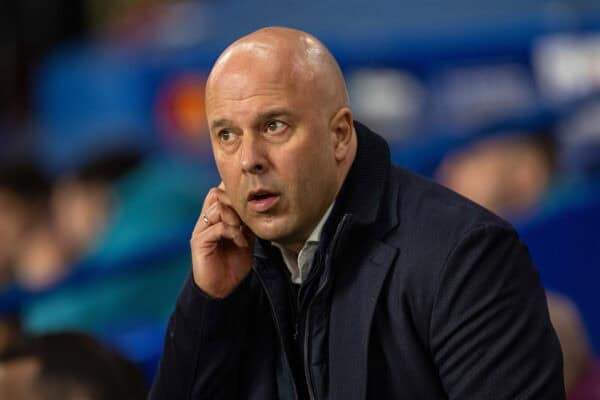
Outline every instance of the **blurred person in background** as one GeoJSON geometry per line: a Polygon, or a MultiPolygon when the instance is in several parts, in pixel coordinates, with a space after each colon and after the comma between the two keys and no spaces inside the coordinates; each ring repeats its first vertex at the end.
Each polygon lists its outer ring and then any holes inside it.
{"type": "Polygon", "coordinates": [[[0,280],[5,286],[17,280],[23,282],[31,278],[37,282],[47,278],[39,278],[50,270],[63,267],[65,260],[63,251],[53,226],[50,208],[51,185],[48,179],[41,171],[33,160],[24,160],[14,161],[6,160],[0,167],[0,280]],[[36,274],[31,273],[30,267],[40,272],[36,274]]]}
{"type": "Polygon", "coordinates": [[[600,400],[600,360],[592,353],[583,321],[575,304],[565,297],[555,293],[549,293],[548,298],[550,317],[560,341],[563,353],[565,386],[569,400],[600,400]]]}
{"type": "Polygon", "coordinates": [[[63,332],[37,336],[25,337],[0,354],[0,399],[24,400],[141,400],[146,398],[146,385],[143,376],[136,366],[119,354],[106,348],[93,337],[81,333],[63,332]]]}
{"type": "Polygon", "coordinates": [[[76,169],[58,178],[54,186],[51,207],[56,229],[71,261],[76,261],[86,253],[92,250],[96,242],[106,229],[117,206],[118,200],[114,186],[120,178],[134,170],[141,163],[142,157],[140,152],[131,148],[120,148],[91,155],[85,162],[76,169]]]}
{"type": "Polygon", "coordinates": [[[93,248],[95,242],[103,233],[116,206],[113,184],[121,177],[134,168],[141,160],[140,152],[121,149],[89,157],[85,163],[71,173],[58,177],[52,185],[33,161],[19,161],[0,166],[0,238],[0,277],[5,284],[16,282],[23,287],[33,290],[43,289],[57,282],[70,272],[70,267],[93,248]]]}
{"type": "Polygon", "coordinates": [[[532,131],[501,132],[492,136],[476,140],[464,147],[446,156],[436,174],[437,181],[492,211],[513,221],[525,218],[537,211],[551,186],[557,170],[557,145],[551,132],[547,130],[532,131]]]}

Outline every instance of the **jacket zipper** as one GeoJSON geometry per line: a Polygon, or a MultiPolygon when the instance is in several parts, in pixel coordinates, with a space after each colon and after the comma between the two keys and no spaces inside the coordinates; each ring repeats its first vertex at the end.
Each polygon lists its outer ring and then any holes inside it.
{"type": "MultiPolygon", "coordinates": [[[[283,337],[281,332],[281,328],[279,320],[277,316],[272,298],[268,289],[260,273],[258,271],[256,274],[265,292],[270,305],[272,315],[276,325],[277,330],[277,334],[283,354],[287,369],[289,375],[292,371],[287,354],[283,337]]],[[[292,384],[292,387],[295,399],[298,400],[298,393],[293,375],[289,377],[292,384]]]]}
{"type": "Polygon", "coordinates": [[[328,281],[328,276],[330,268],[331,258],[332,253],[335,254],[335,252],[339,238],[344,227],[350,219],[351,214],[345,214],[337,228],[332,240],[331,251],[327,252],[325,256],[325,273],[327,274],[323,280],[317,291],[310,301],[306,312],[304,342],[304,368],[309,398],[311,400],[317,400],[313,387],[311,374],[309,366],[309,339],[310,317],[310,312],[313,304],[322,292],[328,281]]]}

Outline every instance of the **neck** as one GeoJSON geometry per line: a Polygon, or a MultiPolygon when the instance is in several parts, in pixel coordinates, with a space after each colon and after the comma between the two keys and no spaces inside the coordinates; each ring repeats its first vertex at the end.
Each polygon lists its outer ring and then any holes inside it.
{"type": "Polygon", "coordinates": [[[320,215],[318,220],[311,225],[310,232],[305,232],[305,233],[300,240],[291,240],[287,242],[277,242],[278,245],[295,254],[298,255],[303,247],[304,247],[307,241],[313,241],[317,242],[320,241],[321,233],[322,229],[330,215],[333,207],[334,199],[328,206],[320,215]]]}
{"type": "Polygon", "coordinates": [[[292,252],[296,255],[298,255],[298,254],[304,245],[304,243],[307,241],[305,240],[300,243],[292,243],[284,245],[285,244],[281,244],[284,248],[292,252]]]}

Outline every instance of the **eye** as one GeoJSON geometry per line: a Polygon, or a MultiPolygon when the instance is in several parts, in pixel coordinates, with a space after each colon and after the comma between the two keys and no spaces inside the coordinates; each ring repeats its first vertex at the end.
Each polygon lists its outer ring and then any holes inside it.
{"type": "Polygon", "coordinates": [[[224,145],[230,145],[236,142],[236,139],[239,137],[235,133],[229,130],[225,129],[223,129],[217,133],[217,136],[220,143],[224,145]]]}
{"type": "Polygon", "coordinates": [[[219,140],[225,142],[229,140],[230,140],[232,135],[230,131],[223,130],[218,133],[219,140]]]}
{"type": "Polygon", "coordinates": [[[274,120],[270,121],[266,124],[265,129],[266,133],[273,134],[277,134],[282,132],[287,128],[287,124],[281,121],[277,120],[274,120]]]}

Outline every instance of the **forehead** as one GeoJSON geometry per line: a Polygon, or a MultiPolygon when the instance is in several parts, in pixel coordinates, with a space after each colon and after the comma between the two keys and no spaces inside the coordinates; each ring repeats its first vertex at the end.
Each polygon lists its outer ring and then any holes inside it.
{"type": "Polygon", "coordinates": [[[221,79],[215,84],[211,86],[206,95],[207,102],[223,101],[243,101],[258,95],[279,95],[283,97],[287,97],[294,94],[299,82],[288,75],[282,74],[277,71],[268,71],[268,68],[262,68],[258,67],[254,70],[238,71],[233,71],[223,74],[221,79]]]}
{"type": "Polygon", "coordinates": [[[307,76],[306,72],[293,61],[283,55],[276,56],[269,52],[258,51],[251,54],[245,53],[227,56],[225,60],[214,73],[207,86],[206,97],[207,114],[210,120],[215,112],[222,112],[223,107],[230,111],[234,107],[267,106],[262,103],[274,103],[273,106],[293,106],[300,107],[306,104],[309,96],[311,83],[307,76]]]}

